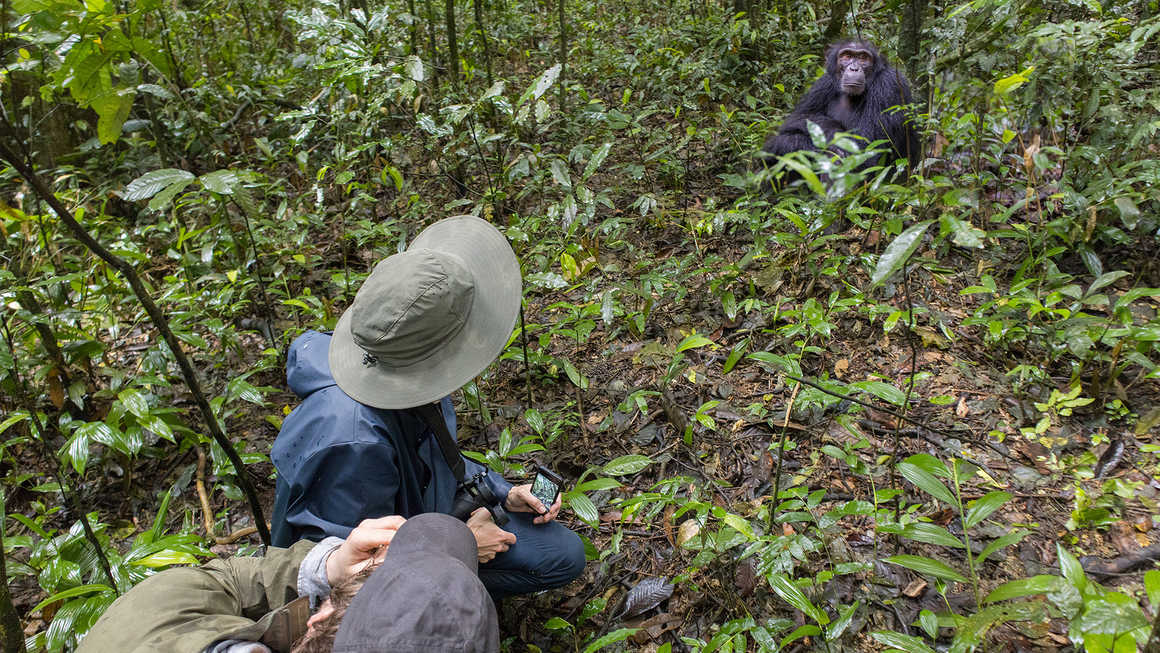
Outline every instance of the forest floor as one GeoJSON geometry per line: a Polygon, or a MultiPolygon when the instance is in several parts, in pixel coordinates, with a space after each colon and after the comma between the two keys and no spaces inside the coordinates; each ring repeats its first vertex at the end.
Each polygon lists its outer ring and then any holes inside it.
{"type": "MultiPolygon", "coordinates": [[[[980,571],[984,591],[1006,580],[1059,572],[1055,545],[1060,542],[1085,559],[1090,575],[1103,568],[1118,572],[1092,578],[1135,589],[1160,540],[1155,524],[1160,485],[1144,472],[1154,464],[1138,448],[1151,436],[1130,434],[1126,422],[1111,422],[1100,408],[1051,425],[1053,448],[1019,435],[1019,427],[1036,423],[1041,414],[1027,394],[1014,395],[1007,361],[964,329],[952,340],[929,328],[884,330],[867,316],[849,311],[836,320],[823,346],[801,359],[808,378],[879,379],[905,390],[912,370],[917,373],[908,421],[900,423],[884,403],[860,394],[873,408],[846,399],[785,412],[806,388],[757,362],[743,359],[726,374],[727,352],[748,338],[748,351],[784,351],[795,346],[759,311],[728,319],[708,286],[692,275],[681,292],[655,307],[643,334],[595,321],[595,331],[581,342],[551,337],[541,353],[569,359],[590,384],[580,393],[565,375],[503,359],[479,382],[491,425],[456,394],[464,449],[496,449],[499,430],[508,426],[517,437],[530,432],[523,413],[532,406],[572,424],[538,458],[573,482],[587,469],[628,454],[644,454],[654,462],[639,473],[619,478],[621,488],[591,493],[601,515],[596,529],[566,512],[559,519],[588,538],[598,553],[579,580],[561,589],[507,601],[500,609],[503,636],[516,638],[511,650],[558,650],[582,646],[585,637],[623,627],[639,627],[630,649],[650,651],[681,636],[708,639],[716,627],[732,619],[786,617],[802,622],[763,582],[756,560],[734,547],[703,564],[690,549],[678,545],[687,515],[670,505],[651,519],[625,515],[616,502],[650,490],[660,481],[683,477],[687,494],[748,518],[773,499],[779,440],[787,439],[780,486],[825,491],[817,514],[850,500],[872,501],[886,475],[859,473],[820,450],[831,444],[881,471],[888,455],[900,459],[918,453],[966,459],[983,472],[962,480],[962,497],[973,500],[997,488],[1013,494],[1012,502],[970,533],[982,544],[1020,527],[1032,534],[993,558],[980,571]],[[670,598],[632,618],[618,617],[627,590],[650,578],[678,581],[670,598]],[[661,383],[677,342],[696,331],[716,345],[683,352],[690,365],[665,388],[661,383]],[[1099,524],[1070,524],[1079,491],[1090,508],[1107,509],[1099,524]],[[691,439],[681,437],[700,406],[711,399],[720,402],[705,411],[717,427],[697,427],[691,439]],[[623,404],[633,389],[665,390],[648,398],[646,412],[623,404]],[[568,633],[544,628],[553,616],[583,627],[573,643],[568,633]],[[1124,492],[1109,492],[1107,479],[1119,479],[1124,492]],[[590,616],[585,609],[596,600],[606,607],[590,616]]],[[[963,568],[962,551],[876,534],[871,516],[855,514],[819,531],[805,523],[777,524],[786,535],[800,534],[803,550],[790,550],[806,576],[845,561],[869,564],[866,572],[836,577],[814,601],[831,607],[862,602],[849,628],[863,649],[879,648],[866,635],[881,628],[913,633],[920,610],[972,612],[977,598],[960,585],[945,595],[918,574],[879,561],[892,553],[921,553],[963,568]]],[[[195,450],[142,459],[131,478],[91,474],[83,491],[104,522],[128,533],[148,526],[159,490],[183,488],[170,512],[173,523],[201,522],[195,450]]],[[[919,269],[907,287],[895,287],[893,302],[903,309],[907,291],[913,303],[955,325],[972,312],[975,302],[954,274],[936,276],[919,269]]],[[[267,409],[238,413],[229,424],[232,435],[247,440],[249,451],[267,454],[277,432],[267,414],[282,414],[297,403],[277,370],[251,376],[252,384],[271,387],[267,409]]],[[[794,297],[786,311],[813,297],[824,299],[840,279],[797,277],[792,252],[746,269],[767,296],[794,297]]],[[[633,236],[633,261],[606,247],[596,265],[611,277],[645,264],[641,251],[658,261],[688,253],[688,235],[674,227],[644,226],[633,236]]],[[[1058,650],[1069,646],[1062,620],[1004,625],[992,650],[1058,650]]],[[[569,291],[529,290],[525,317],[529,325],[551,325],[570,306],[590,303],[591,292],[581,287],[569,291]]],[[[248,369],[264,345],[257,333],[247,333],[242,356],[203,372],[216,385],[248,369]]],[[[903,504],[959,536],[963,532],[952,511],[909,488],[903,504]]],[[[736,264],[745,258],[750,245],[727,233],[699,240],[700,254],[736,264]]],[[[214,512],[235,529],[249,524],[242,504],[214,491],[212,472],[203,473],[214,512]]],[[[880,234],[851,227],[824,244],[849,252],[881,249],[880,234]]],[[[1160,405],[1157,383],[1144,382],[1108,391],[1130,393],[1133,405],[1160,405]]],[[[266,462],[248,467],[268,510],[273,500],[272,467],[266,462]]],[[[33,582],[14,587],[19,609],[27,610],[44,597],[33,582]]],[[[113,355],[131,359],[149,337],[147,330],[130,334],[113,355]]],[[[212,549],[220,555],[254,550],[256,536],[212,549]]],[[[9,497],[9,511],[21,511],[41,496],[21,491],[9,497]]],[[[974,265],[952,249],[939,264],[947,269],[974,265]]],[[[27,623],[30,634],[45,626],[40,616],[27,623]]],[[[918,257],[934,261],[937,252],[919,250],[918,257]]]]}

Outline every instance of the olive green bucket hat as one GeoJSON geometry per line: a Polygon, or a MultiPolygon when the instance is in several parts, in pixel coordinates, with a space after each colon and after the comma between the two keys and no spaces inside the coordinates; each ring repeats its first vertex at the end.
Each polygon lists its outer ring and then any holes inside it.
{"type": "Polygon", "coordinates": [[[329,348],[329,365],[339,387],[358,402],[380,408],[399,410],[438,401],[479,374],[501,353],[513,330],[522,297],[520,266],[505,236],[483,219],[462,215],[440,220],[419,234],[406,251],[380,261],[359,290],[352,305],[339,318],[329,348]]]}

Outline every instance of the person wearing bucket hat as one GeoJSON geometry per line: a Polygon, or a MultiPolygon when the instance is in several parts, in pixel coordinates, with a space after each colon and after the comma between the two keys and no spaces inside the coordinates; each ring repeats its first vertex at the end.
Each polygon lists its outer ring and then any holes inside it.
{"type": "MultiPolygon", "coordinates": [[[[457,216],[434,223],[418,235],[406,250],[380,261],[361,286],[351,306],[340,317],[332,335],[308,330],[291,344],[287,365],[287,382],[303,402],[285,418],[270,455],[278,474],[272,525],[273,545],[286,546],[301,539],[319,540],[327,536],[343,537],[364,517],[384,515],[411,516],[427,512],[451,513],[459,483],[430,426],[433,405],[452,436],[456,433],[456,418],[449,395],[483,371],[501,352],[514,328],[522,296],[519,264],[504,235],[487,222],[472,216],[457,216]]],[[[485,508],[478,508],[466,522],[478,541],[479,577],[495,599],[564,585],[580,574],[586,562],[579,536],[554,520],[561,505],[545,506],[531,494],[530,484],[514,486],[477,463],[464,458],[465,476],[478,478],[511,516],[501,529],[485,508]]]]}
{"type": "Polygon", "coordinates": [[[498,624],[494,605],[477,574],[477,552],[474,535],[463,522],[443,514],[426,513],[407,520],[395,516],[363,521],[345,541],[330,537],[317,545],[304,540],[287,549],[271,547],[263,557],[238,556],[212,562],[200,568],[180,567],[163,571],[138,584],[114,603],[80,641],[78,653],[169,651],[175,653],[317,653],[321,652],[352,653],[451,651],[467,653],[491,653],[499,650],[498,624]]]}

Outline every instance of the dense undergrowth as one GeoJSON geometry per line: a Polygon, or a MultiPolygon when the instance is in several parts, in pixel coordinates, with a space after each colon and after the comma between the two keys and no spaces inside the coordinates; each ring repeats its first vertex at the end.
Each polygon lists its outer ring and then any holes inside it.
{"type": "Polygon", "coordinates": [[[818,73],[830,5],[750,2],[750,16],[716,3],[458,3],[455,38],[430,2],[219,3],[11,0],[3,5],[0,243],[0,426],[4,551],[9,590],[31,650],[69,650],[116,595],[159,568],[254,549],[246,485],[268,510],[273,486],[267,454],[282,417],[295,403],[281,376],[285,347],[302,329],[331,327],[375,261],[400,249],[427,223],[457,213],[479,214],[505,229],[523,264],[526,312],[500,362],[456,396],[470,449],[513,479],[541,460],[569,478],[565,520],[587,539],[591,564],[582,579],[564,590],[510,602],[500,611],[508,650],[1046,650],[1131,651],[1146,644],[1160,599],[1160,573],[1133,549],[1156,545],[1160,439],[1160,27],[1155,0],[1111,4],[1009,0],[857,7],[843,24],[891,51],[908,38],[898,18],[906,7],[924,8],[920,56],[910,63],[927,155],[909,180],[892,182],[889,168],[857,169],[857,158],[802,157],[817,173],[792,192],[765,193],[752,155],[818,73]],[[1139,559],[1119,575],[1100,573],[1085,555],[1139,559]],[[76,230],[81,228],[142,280],[138,289],[76,230]],[[245,467],[239,471],[207,424],[209,412],[245,467]],[[166,342],[142,295],[155,302],[175,339],[166,342]],[[196,373],[196,392],[174,349],[177,343],[196,373]]]}

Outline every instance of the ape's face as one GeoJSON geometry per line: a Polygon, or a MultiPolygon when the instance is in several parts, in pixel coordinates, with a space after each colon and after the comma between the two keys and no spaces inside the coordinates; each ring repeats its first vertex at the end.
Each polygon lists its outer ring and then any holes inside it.
{"type": "Polygon", "coordinates": [[[873,74],[875,59],[874,53],[867,49],[855,46],[845,46],[838,53],[836,60],[837,71],[833,71],[836,76],[840,89],[845,94],[855,98],[865,93],[867,80],[873,74]]]}

